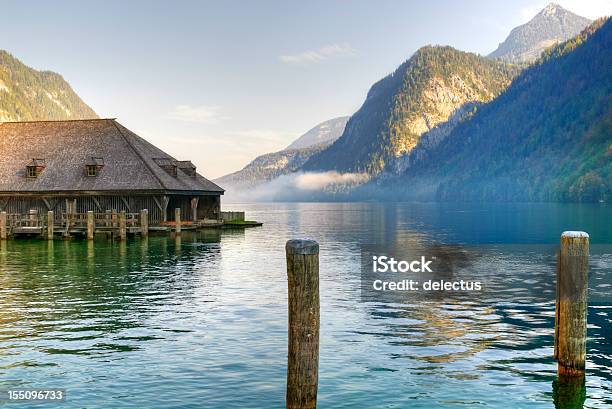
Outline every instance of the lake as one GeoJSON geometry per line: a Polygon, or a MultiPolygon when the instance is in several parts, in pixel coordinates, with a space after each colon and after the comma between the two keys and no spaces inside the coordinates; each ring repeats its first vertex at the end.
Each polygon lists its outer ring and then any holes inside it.
{"type": "Polygon", "coordinates": [[[612,406],[612,209],[611,205],[539,204],[489,204],[264,203],[227,205],[227,210],[246,210],[248,218],[265,223],[262,228],[185,233],[179,240],[164,236],[117,242],[19,240],[3,242],[0,248],[0,390],[27,388],[64,388],[68,398],[62,405],[6,403],[5,407],[134,408],[272,408],[284,406],[287,344],[287,289],[284,246],[287,239],[309,237],[320,242],[321,308],[319,402],[320,408],[486,407],[495,408],[518,407],[541,408],[565,407],[563,386],[557,383],[553,349],[556,250],[563,230],[586,230],[591,236],[586,390],[584,407],[601,408],[612,406]],[[391,299],[364,297],[360,290],[362,249],[366,246],[433,249],[448,246],[475,255],[461,275],[484,282],[484,290],[477,294],[434,297],[405,295],[391,299]]]}

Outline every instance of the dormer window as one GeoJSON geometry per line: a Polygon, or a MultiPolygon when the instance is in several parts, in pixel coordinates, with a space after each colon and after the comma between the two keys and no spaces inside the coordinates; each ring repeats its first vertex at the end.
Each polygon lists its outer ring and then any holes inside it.
{"type": "Polygon", "coordinates": [[[174,177],[177,177],[177,163],[178,162],[173,159],[169,158],[153,158],[153,159],[157,164],[159,166],[170,175],[174,177]]]}
{"type": "Polygon", "coordinates": [[[92,177],[97,176],[98,173],[97,170],[96,166],[92,165],[86,165],[86,174],[88,177],[92,177]]]}
{"type": "Polygon", "coordinates": [[[45,166],[45,160],[41,158],[34,158],[31,162],[26,165],[26,177],[29,178],[37,178],[40,173],[44,170],[45,166]]]}
{"type": "Polygon", "coordinates": [[[87,162],[85,166],[85,170],[86,176],[90,177],[94,177],[97,176],[104,166],[104,163],[103,158],[99,157],[91,157],[87,162]]]}
{"type": "Polygon", "coordinates": [[[184,173],[189,176],[194,177],[196,176],[196,168],[194,164],[190,161],[178,161],[177,164],[179,169],[184,173]]]}

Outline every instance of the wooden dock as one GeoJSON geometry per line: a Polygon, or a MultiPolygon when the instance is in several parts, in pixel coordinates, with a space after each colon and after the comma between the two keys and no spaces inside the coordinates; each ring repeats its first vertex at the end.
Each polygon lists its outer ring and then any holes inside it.
{"type": "Polygon", "coordinates": [[[138,213],[118,212],[114,210],[108,210],[104,212],[68,213],[55,214],[52,210],[45,214],[41,214],[33,210],[25,214],[0,212],[0,239],[5,240],[9,238],[28,237],[40,237],[52,240],[58,237],[66,238],[77,237],[84,237],[92,241],[97,234],[120,240],[126,240],[128,236],[134,236],[139,235],[145,237],[152,233],[173,233],[179,235],[184,231],[192,231],[210,228],[241,228],[261,226],[261,223],[244,220],[244,212],[228,212],[233,217],[216,219],[206,219],[194,221],[182,221],[181,216],[181,211],[178,207],[175,211],[174,220],[161,222],[153,225],[150,224],[148,210],[144,209],[138,213]]]}

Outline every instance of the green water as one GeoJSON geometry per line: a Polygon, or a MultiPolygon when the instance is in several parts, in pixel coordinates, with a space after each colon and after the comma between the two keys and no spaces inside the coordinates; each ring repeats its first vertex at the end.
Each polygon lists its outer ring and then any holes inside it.
{"type": "Polygon", "coordinates": [[[533,408],[574,407],[604,408],[612,405],[612,208],[604,205],[513,205],[354,204],[247,204],[230,206],[265,224],[262,228],[184,234],[180,241],[165,236],[119,243],[108,242],[15,240],[0,244],[0,390],[27,388],[64,388],[68,399],[60,404],[0,403],[2,407],[137,408],[180,408],[283,407],[285,391],[287,312],[284,242],[293,237],[310,237],[319,241],[321,249],[321,344],[319,391],[319,407],[425,407],[526,407],[533,408]],[[463,274],[483,280],[486,289],[477,295],[445,297],[404,297],[392,300],[363,297],[360,291],[360,255],[364,245],[427,249],[438,248],[442,243],[479,255],[463,274]],[[553,351],[555,251],[562,230],[585,230],[591,234],[590,295],[586,385],[557,383],[553,351]]]}

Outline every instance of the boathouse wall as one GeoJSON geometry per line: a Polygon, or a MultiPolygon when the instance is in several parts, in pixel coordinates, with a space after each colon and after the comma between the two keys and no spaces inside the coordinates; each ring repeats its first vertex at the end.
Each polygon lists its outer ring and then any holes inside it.
{"type": "Polygon", "coordinates": [[[160,195],[142,195],[136,196],[114,195],[93,195],[89,196],[79,195],[50,196],[40,195],[0,195],[0,211],[18,214],[27,214],[33,210],[40,214],[45,214],[49,211],[53,211],[56,220],[61,220],[63,213],[84,213],[91,211],[98,213],[109,211],[132,213],[138,213],[144,209],[148,210],[150,224],[156,224],[166,221],[174,221],[175,208],[181,208],[182,220],[191,221],[210,219],[218,220],[220,216],[220,196],[160,195]]]}

